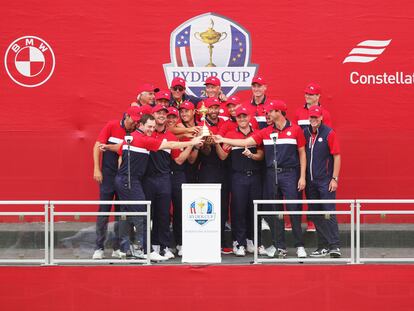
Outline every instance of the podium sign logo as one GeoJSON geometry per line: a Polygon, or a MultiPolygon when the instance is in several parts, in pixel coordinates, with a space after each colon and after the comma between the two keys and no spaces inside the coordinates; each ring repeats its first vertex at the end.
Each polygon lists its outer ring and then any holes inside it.
{"type": "Polygon", "coordinates": [[[171,63],[163,65],[168,85],[171,85],[172,79],[178,76],[184,78],[187,84],[187,92],[191,95],[202,97],[206,97],[204,82],[209,76],[216,76],[221,80],[222,92],[228,96],[239,90],[251,88],[251,81],[256,72],[257,66],[250,64],[251,48],[250,35],[247,30],[235,22],[225,17],[212,13],[207,13],[195,17],[185,22],[179,26],[171,33],[170,44],[170,51],[171,63]]]}
{"type": "Polygon", "coordinates": [[[214,221],[216,217],[214,206],[212,202],[205,198],[199,198],[195,200],[190,204],[190,211],[188,215],[188,219],[193,220],[200,225],[204,225],[210,221],[214,221]]]}
{"type": "Polygon", "coordinates": [[[25,87],[36,87],[45,83],[52,76],[55,66],[55,59],[53,51],[49,44],[42,39],[34,36],[24,36],[13,41],[9,46],[6,52],[4,60],[6,70],[11,79],[18,84],[25,87]]]}

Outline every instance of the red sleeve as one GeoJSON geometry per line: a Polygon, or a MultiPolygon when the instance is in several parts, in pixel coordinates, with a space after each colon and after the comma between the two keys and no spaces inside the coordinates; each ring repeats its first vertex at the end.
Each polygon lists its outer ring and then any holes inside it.
{"type": "MultiPolygon", "coordinates": [[[[226,133],[225,137],[231,139],[237,138],[233,135],[233,133],[234,132],[230,131],[226,133]]],[[[229,148],[224,148],[225,143],[224,145],[223,143],[222,148],[226,153],[230,153],[232,149],[232,148],[230,145],[229,148]]]]}
{"type": "Polygon", "coordinates": [[[145,148],[149,150],[150,151],[158,151],[160,146],[161,146],[162,140],[158,139],[148,136],[144,137],[143,136],[144,145],[145,143],[145,148]]]}
{"type": "Polygon", "coordinates": [[[217,134],[221,136],[224,136],[228,131],[228,125],[227,121],[220,126],[217,134]]]}
{"type": "Polygon", "coordinates": [[[330,152],[332,155],[339,154],[340,154],[339,142],[338,141],[336,133],[332,130],[329,134],[327,138],[328,142],[328,147],[329,145],[330,152]]]}
{"type": "Polygon", "coordinates": [[[297,141],[297,147],[298,149],[305,146],[306,144],[306,142],[303,130],[299,127],[298,126],[296,131],[297,133],[296,139],[297,141]]]}
{"type": "Polygon", "coordinates": [[[112,125],[111,127],[111,122],[108,122],[102,130],[101,130],[97,139],[97,141],[106,144],[108,141],[109,137],[111,137],[111,131],[112,125]]]}
{"type": "Polygon", "coordinates": [[[123,142],[120,147],[118,151],[118,155],[121,156],[122,156],[123,149],[123,145],[127,144],[126,143],[124,139],[123,142]]]}
{"type": "Polygon", "coordinates": [[[251,116],[251,118],[250,123],[252,127],[254,130],[258,130],[259,128],[259,126],[255,117],[253,116],[251,116]]]}
{"type": "Polygon", "coordinates": [[[259,145],[263,143],[263,140],[265,136],[268,129],[266,127],[262,129],[258,131],[257,131],[251,136],[255,141],[257,145],[259,145]]]}
{"type": "Polygon", "coordinates": [[[328,126],[328,127],[333,128],[332,125],[332,121],[331,116],[329,112],[327,110],[323,109],[322,114],[323,112],[323,123],[328,126]]]}
{"type": "MultiPolygon", "coordinates": [[[[181,149],[172,149],[171,151],[171,155],[172,159],[175,159],[180,156],[180,155],[183,150],[181,149]]],[[[177,137],[173,134],[170,132],[168,132],[168,138],[167,136],[168,141],[178,141],[177,137]]]]}

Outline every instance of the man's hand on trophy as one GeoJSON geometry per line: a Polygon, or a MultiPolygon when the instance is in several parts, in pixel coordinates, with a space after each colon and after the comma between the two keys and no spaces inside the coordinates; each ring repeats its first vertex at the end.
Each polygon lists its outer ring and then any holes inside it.
{"type": "Polygon", "coordinates": [[[203,137],[201,136],[197,136],[195,137],[191,140],[191,144],[194,146],[197,146],[201,144],[202,145],[204,141],[203,137]]]}
{"type": "Polygon", "coordinates": [[[191,127],[191,133],[195,136],[196,136],[201,132],[202,128],[201,126],[193,126],[195,127],[191,127]]]}
{"type": "Polygon", "coordinates": [[[212,137],[214,141],[214,142],[218,144],[218,143],[222,143],[223,141],[223,137],[219,135],[213,135],[212,137]]]}

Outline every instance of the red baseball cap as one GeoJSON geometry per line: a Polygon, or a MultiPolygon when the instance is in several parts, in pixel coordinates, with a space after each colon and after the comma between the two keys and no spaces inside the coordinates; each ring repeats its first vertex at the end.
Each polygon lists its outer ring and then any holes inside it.
{"type": "Polygon", "coordinates": [[[226,106],[230,104],[239,105],[240,103],[240,98],[237,96],[231,96],[229,97],[228,97],[226,102],[226,106]]]}
{"type": "Polygon", "coordinates": [[[176,77],[172,80],[171,84],[171,88],[175,87],[176,86],[180,86],[184,88],[186,87],[186,83],[185,79],[184,79],[180,77],[176,77]]]}
{"type": "Polygon", "coordinates": [[[247,108],[243,106],[241,106],[237,108],[235,112],[236,112],[236,116],[238,116],[242,114],[250,115],[249,114],[249,112],[247,108]]]}
{"type": "Polygon", "coordinates": [[[256,75],[258,76],[253,77],[251,84],[254,85],[252,84],[256,83],[260,85],[264,85],[267,84],[265,80],[262,76],[256,75]]]}
{"type": "Polygon", "coordinates": [[[313,82],[308,84],[304,91],[306,93],[314,95],[315,94],[319,94],[321,93],[321,89],[319,85],[317,83],[313,83],[313,82]]]}
{"type": "Polygon", "coordinates": [[[180,104],[179,109],[181,109],[194,110],[195,108],[193,103],[189,101],[184,101],[184,102],[180,104]]]}
{"type": "Polygon", "coordinates": [[[177,118],[179,115],[178,110],[174,107],[169,107],[168,110],[167,116],[171,115],[175,115],[177,118]]]}
{"type": "Polygon", "coordinates": [[[269,102],[264,104],[264,110],[267,112],[269,112],[273,110],[287,111],[287,106],[285,102],[281,100],[270,100],[269,102]]]}
{"type": "Polygon", "coordinates": [[[162,110],[165,110],[168,114],[168,108],[167,108],[160,104],[155,105],[152,109],[152,113],[158,112],[162,110]]]}
{"type": "Polygon", "coordinates": [[[141,110],[143,114],[151,114],[152,112],[152,106],[148,105],[144,105],[139,107],[141,110]]]}
{"type": "Polygon", "coordinates": [[[309,117],[318,117],[322,116],[322,108],[318,105],[314,105],[309,108],[308,113],[309,117]]]}
{"type": "Polygon", "coordinates": [[[159,90],[159,88],[153,87],[155,86],[149,83],[144,83],[146,84],[142,84],[138,89],[138,94],[141,94],[143,92],[158,92],[159,90]]]}
{"type": "Polygon", "coordinates": [[[158,92],[157,91],[155,98],[155,100],[164,99],[170,100],[171,97],[170,92],[169,90],[163,90],[158,92]]]}
{"type": "Polygon", "coordinates": [[[216,105],[221,106],[221,103],[219,99],[215,97],[211,97],[204,100],[205,107],[209,108],[216,105]]]}
{"type": "Polygon", "coordinates": [[[141,118],[143,114],[141,107],[136,106],[132,106],[128,108],[127,113],[132,119],[133,121],[138,122],[141,118]]]}
{"type": "Polygon", "coordinates": [[[211,76],[207,78],[204,84],[205,85],[211,84],[212,85],[217,86],[221,86],[221,80],[214,76],[211,76]]]}

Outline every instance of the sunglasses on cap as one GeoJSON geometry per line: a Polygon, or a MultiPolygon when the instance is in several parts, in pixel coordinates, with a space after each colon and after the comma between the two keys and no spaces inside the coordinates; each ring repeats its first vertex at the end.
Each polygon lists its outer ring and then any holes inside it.
{"type": "Polygon", "coordinates": [[[181,86],[176,86],[172,88],[174,91],[184,91],[184,88],[181,86]]]}

